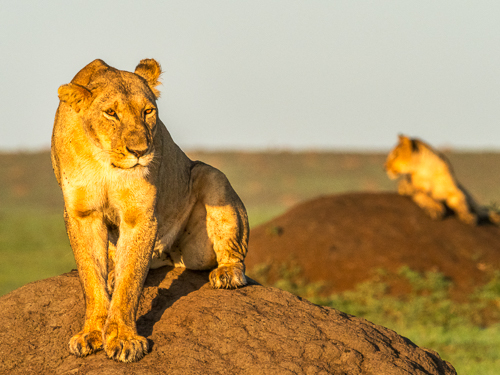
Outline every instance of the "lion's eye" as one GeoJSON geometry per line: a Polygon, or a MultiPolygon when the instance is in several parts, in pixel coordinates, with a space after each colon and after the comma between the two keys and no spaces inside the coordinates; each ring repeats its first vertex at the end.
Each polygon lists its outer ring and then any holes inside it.
{"type": "Polygon", "coordinates": [[[154,112],[154,109],[153,108],[148,108],[150,109],[146,109],[144,112],[145,115],[148,115],[154,112]]]}
{"type": "Polygon", "coordinates": [[[116,113],[113,109],[109,109],[105,111],[107,115],[114,117],[116,117],[116,113]]]}

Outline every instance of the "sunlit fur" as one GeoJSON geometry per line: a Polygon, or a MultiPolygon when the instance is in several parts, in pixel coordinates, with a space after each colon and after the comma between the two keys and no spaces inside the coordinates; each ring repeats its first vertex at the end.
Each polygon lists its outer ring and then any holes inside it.
{"type": "Polygon", "coordinates": [[[442,219],[446,213],[446,208],[451,209],[460,220],[468,224],[475,225],[479,219],[486,218],[493,222],[498,222],[498,215],[493,212],[489,212],[478,205],[464,188],[458,182],[455,177],[450,164],[445,157],[436,151],[429,145],[418,139],[412,139],[400,134],[398,144],[388,155],[385,166],[388,176],[393,179],[401,177],[398,186],[398,194],[410,196],[432,219],[442,219]]]}
{"type": "Polygon", "coordinates": [[[110,358],[123,362],[139,361],[148,351],[148,341],[136,332],[136,314],[144,280],[149,268],[171,265],[198,270],[213,270],[209,276],[211,285],[216,288],[235,288],[246,284],[244,260],[248,244],[248,221],[245,207],[222,172],[204,163],[191,161],[172,140],[168,131],[159,118],[157,104],[160,66],[155,60],[145,59],[140,62],[134,73],[114,69],[100,60],[95,60],[80,71],[69,84],[61,86],[58,91],[60,102],[56,115],[52,140],[52,161],[55,174],[64,196],[66,226],[85,296],[86,310],[84,327],[69,341],[70,352],[78,356],[85,356],[103,348],[110,358]]]}

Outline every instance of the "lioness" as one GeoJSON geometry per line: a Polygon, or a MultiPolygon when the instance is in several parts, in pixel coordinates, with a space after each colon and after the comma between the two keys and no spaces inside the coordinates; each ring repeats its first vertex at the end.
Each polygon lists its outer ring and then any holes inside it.
{"type": "Polygon", "coordinates": [[[461,221],[473,225],[477,224],[478,220],[488,220],[494,223],[498,222],[498,215],[479,206],[465,189],[460,185],[455,177],[450,164],[444,156],[440,154],[427,144],[418,139],[411,139],[403,135],[399,135],[399,143],[388,155],[385,165],[386,172],[391,179],[395,179],[402,175],[403,176],[398,185],[398,194],[410,196],[414,202],[418,205],[433,219],[442,219],[446,213],[446,208],[451,209],[461,221]]]}
{"type": "Polygon", "coordinates": [[[67,84],[57,89],[60,101],[55,118],[51,151],[53,168],[64,197],[64,217],[71,246],[73,250],[86,302],[85,322],[82,330],[70,339],[69,346],[71,353],[82,357],[103,348],[110,358],[124,362],[138,361],[148,352],[148,341],[136,332],[136,313],[144,281],[149,269],[167,265],[180,266],[195,270],[214,269],[208,277],[213,288],[235,288],[246,284],[244,260],[247,250],[249,229],[245,207],[222,172],[199,161],[191,161],[175,143],[159,118],[157,105],[160,65],[153,59],[141,60],[134,73],[114,69],[101,60],[95,60],[86,66],[67,84]]]}

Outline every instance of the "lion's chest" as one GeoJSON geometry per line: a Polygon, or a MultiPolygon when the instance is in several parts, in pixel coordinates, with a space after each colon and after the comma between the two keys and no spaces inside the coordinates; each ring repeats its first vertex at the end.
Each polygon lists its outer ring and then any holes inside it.
{"type": "Polygon", "coordinates": [[[423,173],[420,171],[417,173],[412,174],[411,179],[412,183],[416,190],[421,191],[428,193],[433,189],[432,176],[427,173],[423,173]]]}
{"type": "Polygon", "coordinates": [[[81,217],[91,213],[100,213],[105,218],[106,222],[115,226],[120,226],[124,220],[134,221],[137,216],[152,216],[156,200],[156,188],[148,181],[142,178],[142,174],[134,171],[124,171],[94,163],[90,163],[72,172],[64,173],[61,183],[65,201],[66,209],[81,217]]]}

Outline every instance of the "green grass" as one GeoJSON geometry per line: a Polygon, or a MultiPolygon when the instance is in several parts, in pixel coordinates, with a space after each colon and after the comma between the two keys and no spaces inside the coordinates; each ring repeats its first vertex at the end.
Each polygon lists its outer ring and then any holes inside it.
{"type": "Polygon", "coordinates": [[[66,234],[62,214],[45,210],[26,208],[19,208],[15,209],[0,209],[0,296],[27,283],[33,281],[67,272],[73,268],[76,268],[72,252],[66,234]]]}
{"type": "Polygon", "coordinates": [[[249,223],[250,227],[254,227],[264,223],[273,218],[283,213],[283,207],[279,205],[265,205],[267,206],[248,207],[247,211],[249,219],[249,223]]]}
{"type": "Polygon", "coordinates": [[[454,300],[450,296],[453,286],[443,275],[437,272],[419,273],[403,266],[395,276],[380,269],[378,275],[372,280],[357,285],[355,290],[341,292],[327,297],[321,295],[322,282],[311,283],[301,276],[301,270],[299,266],[291,264],[284,264],[280,267],[278,280],[270,285],[268,278],[269,265],[262,264],[249,271],[249,275],[261,283],[286,290],[321,305],[329,306],[389,328],[410,339],[419,346],[434,349],[445,359],[452,363],[459,374],[498,374],[500,362],[500,272],[493,273],[490,282],[479,288],[465,301],[454,300]],[[401,278],[410,285],[410,290],[407,294],[396,296],[390,293],[389,281],[394,278],[401,278]]]}
{"type": "MultiPolygon", "coordinates": [[[[395,191],[395,182],[388,179],[383,170],[386,153],[286,152],[187,152],[191,158],[202,160],[222,170],[227,176],[247,207],[251,227],[261,224],[279,215],[300,202],[322,195],[356,191],[395,191]]],[[[75,266],[70,261],[72,254],[65,238],[62,216],[63,199],[52,170],[49,151],[44,152],[0,153],[0,255],[1,259],[0,296],[30,280],[53,276],[59,272],[75,266]],[[36,260],[37,266],[35,270],[26,271],[24,265],[36,260]]],[[[500,202],[498,191],[500,184],[500,153],[467,153],[447,152],[448,156],[460,180],[481,203],[494,205],[500,202]]]]}
{"type": "Polygon", "coordinates": [[[476,326],[467,325],[450,329],[445,329],[439,326],[429,327],[416,326],[401,329],[390,327],[402,335],[409,338],[418,345],[424,347],[431,348],[437,352],[454,366],[458,374],[467,374],[498,375],[500,367],[500,325],[495,325],[483,328],[476,326]]]}

